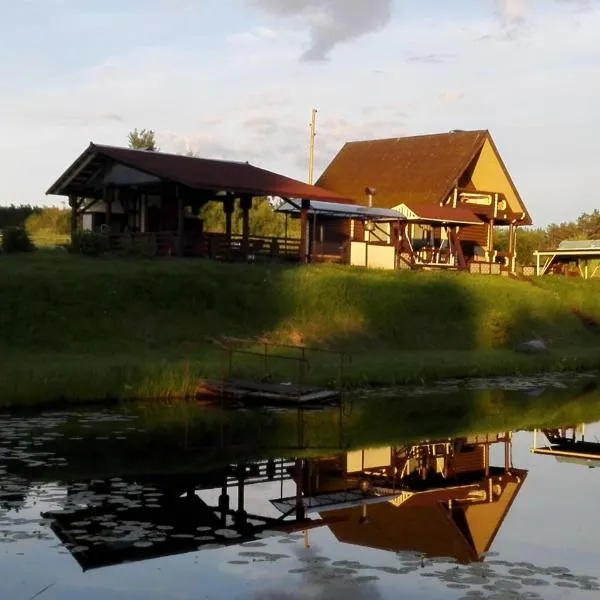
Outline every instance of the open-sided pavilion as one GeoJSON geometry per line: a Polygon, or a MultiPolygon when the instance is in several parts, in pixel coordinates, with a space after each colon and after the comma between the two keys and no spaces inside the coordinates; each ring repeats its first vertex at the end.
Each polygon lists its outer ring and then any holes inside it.
{"type": "MultiPolygon", "coordinates": [[[[338,194],[254,166],[248,163],[206,159],[158,152],[101,145],[91,143],[48,190],[47,194],[68,197],[72,213],[71,230],[74,234],[82,224],[85,229],[103,232],[110,237],[111,246],[116,247],[126,242],[149,246],[155,254],[192,255],[219,258],[265,253],[303,258],[302,248],[306,248],[307,227],[302,227],[302,240],[254,238],[250,235],[250,212],[255,198],[276,197],[301,205],[310,201],[344,202],[344,198],[338,194]],[[203,231],[203,222],[198,217],[200,209],[210,202],[220,202],[225,216],[225,232],[218,234],[203,231]],[[232,218],[237,202],[242,212],[242,233],[238,236],[233,234],[232,218]]],[[[304,209],[303,218],[308,216],[304,209]]]]}
{"type": "Polygon", "coordinates": [[[576,267],[575,274],[579,273],[582,278],[587,279],[594,277],[600,277],[600,240],[584,240],[582,241],[564,241],[559,244],[558,248],[554,250],[538,251],[534,253],[536,260],[536,275],[540,276],[548,274],[568,274],[570,265],[576,267]]]}

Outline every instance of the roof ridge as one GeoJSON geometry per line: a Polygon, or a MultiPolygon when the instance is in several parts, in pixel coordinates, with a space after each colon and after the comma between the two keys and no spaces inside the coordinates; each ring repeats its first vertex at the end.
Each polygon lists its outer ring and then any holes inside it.
{"type": "Polygon", "coordinates": [[[152,154],[199,160],[232,164],[247,165],[254,166],[248,161],[234,161],[226,159],[210,158],[199,156],[190,156],[173,152],[167,152],[160,150],[152,150],[133,148],[123,146],[119,146],[107,144],[98,144],[94,142],[90,142],[90,147],[99,150],[106,149],[113,150],[126,151],[134,153],[139,153],[152,154]]]}
{"type": "Polygon", "coordinates": [[[410,140],[431,137],[443,137],[453,135],[467,134],[476,135],[489,135],[490,131],[487,129],[465,130],[456,129],[446,132],[441,132],[426,134],[409,135],[385,138],[378,138],[354,140],[345,143],[346,145],[379,142],[389,142],[403,140],[410,140]]]}

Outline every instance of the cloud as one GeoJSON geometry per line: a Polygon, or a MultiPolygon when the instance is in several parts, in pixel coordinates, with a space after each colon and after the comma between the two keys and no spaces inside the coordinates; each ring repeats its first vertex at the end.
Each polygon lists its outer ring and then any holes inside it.
{"type": "Polygon", "coordinates": [[[412,55],[407,58],[408,62],[416,62],[424,64],[440,64],[446,62],[455,56],[451,54],[437,54],[429,53],[431,54],[416,55],[412,55]]]}
{"type": "Polygon", "coordinates": [[[248,0],[252,4],[272,16],[304,21],[309,29],[311,40],[309,48],[304,52],[301,58],[308,61],[325,61],[331,52],[337,45],[354,40],[364,35],[381,30],[390,22],[392,15],[392,0],[248,0]]]}
{"type": "Polygon", "coordinates": [[[513,27],[518,26],[526,22],[527,18],[526,3],[527,5],[528,0],[497,0],[499,14],[505,27],[513,27]]]}

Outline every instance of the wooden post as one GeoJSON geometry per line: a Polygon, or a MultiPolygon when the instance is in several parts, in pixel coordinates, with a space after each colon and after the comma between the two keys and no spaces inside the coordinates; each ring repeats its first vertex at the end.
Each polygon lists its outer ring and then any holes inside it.
{"type": "Polygon", "coordinates": [[[223,202],[223,207],[225,215],[225,229],[226,241],[227,245],[226,254],[227,260],[231,260],[231,252],[232,230],[232,216],[234,211],[235,201],[234,197],[228,196],[223,202]]]}
{"type": "Polygon", "coordinates": [[[309,218],[310,200],[305,200],[303,199],[301,203],[301,233],[300,256],[301,262],[306,265],[309,261],[309,245],[308,226],[309,218]]]}
{"type": "Polygon", "coordinates": [[[511,265],[513,274],[514,273],[516,273],[517,269],[517,259],[518,255],[517,248],[517,241],[518,227],[516,224],[514,228],[513,239],[513,246],[512,265],[511,265]]]}
{"type": "Polygon", "coordinates": [[[493,262],[494,258],[494,249],[495,241],[494,230],[495,222],[493,218],[489,223],[489,262],[493,262]]]}
{"type": "Polygon", "coordinates": [[[295,512],[296,520],[301,521],[305,520],[306,514],[304,505],[303,500],[303,487],[302,483],[303,479],[303,459],[296,459],[295,468],[296,494],[296,501],[295,512]]]}
{"type": "Polygon", "coordinates": [[[185,221],[183,200],[179,186],[175,186],[175,196],[177,200],[177,223],[178,227],[177,250],[177,255],[181,258],[184,254],[185,221]]]}
{"type": "Polygon", "coordinates": [[[114,196],[114,188],[111,186],[105,186],[103,196],[106,208],[106,216],[105,218],[106,222],[106,226],[109,232],[112,233],[112,207],[114,196]]]}
{"type": "Polygon", "coordinates": [[[242,196],[240,199],[240,206],[242,210],[242,249],[244,257],[248,260],[249,252],[250,223],[250,210],[252,207],[252,203],[253,199],[252,196],[242,196]]]}
{"type": "Polygon", "coordinates": [[[71,241],[73,241],[73,237],[77,232],[78,218],[79,202],[77,197],[72,194],[69,198],[69,205],[71,208],[71,216],[70,227],[71,241]]]}

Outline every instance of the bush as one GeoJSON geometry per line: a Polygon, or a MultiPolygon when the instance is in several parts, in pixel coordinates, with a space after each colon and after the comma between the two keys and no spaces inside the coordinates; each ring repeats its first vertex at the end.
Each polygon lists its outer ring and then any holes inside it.
{"type": "Polygon", "coordinates": [[[70,227],[71,211],[59,208],[51,207],[37,210],[26,219],[25,224],[25,228],[30,235],[50,234],[61,235],[66,235],[70,233],[70,227]]]}
{"type": "Polygon", "coordinates": [[[75,234],[72,238],[71,244],[69,248],[70,252],[87,256],[97,257],[108,253],[109,249],[109,241],[107,236],[93,232],[80,232],[75,234]]]}
{"type": "Polygon", "coordinates": [[[8,254],[12,253],[31,252],[35,250],[35,246],[31,240],[26,230],[19,227],[7,227],[2,230],[2,251],[8,254]]]}

